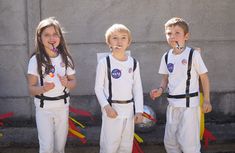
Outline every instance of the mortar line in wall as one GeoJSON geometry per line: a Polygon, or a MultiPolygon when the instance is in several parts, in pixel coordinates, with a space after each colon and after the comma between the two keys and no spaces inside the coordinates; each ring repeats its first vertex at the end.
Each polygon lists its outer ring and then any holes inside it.
{"type": "Polygon", "coordinates": [[[39,0],[39,4],[40,14],[40,22],[42,19],[42,2],[43,1],[39,0]]]}
{"type": "Polygon", "coordinates": [[[28,44],[24,43],[22,44],[0,44],[0,48],[2,46],[26,46],[28,44]]]}
{"type": "Polygon", "coordinates": [[[26,38],[27,44],[26,43],[27,52],[28,56],[30,53],[29,42],[30,44],[29,39],[29,22],[28,7],[28,0],[25,0],[25,4],[26,10],[25,8],[26,21],[27,25],[26,23],[26,30],[27,28],[26,32],[27,34],[26,38]]]}
{"type": "MultiPolygon", "coordinates": [[[[205,42],[203,43],[208,42],[216,42],[214,43],[221,42],[234,42],[235,40],[193,40],[188,42],[192,43],[199,42],[205,42]]],[[[134,44],[151,44],[162,43],[166,43],[166,41],[145,41],[141,42],[132,42],[132,46],[134,44]]],[[[106,44],[103,42],[83,42],[81,43],[68,43],[68,45],[79,45],[94,44],[106,44]]]]}
{"type": "Polygon", "coordinates": [[[0,99],[21,99],[30,98],[34,98],[30,96],[0,96],[0,99]]]}

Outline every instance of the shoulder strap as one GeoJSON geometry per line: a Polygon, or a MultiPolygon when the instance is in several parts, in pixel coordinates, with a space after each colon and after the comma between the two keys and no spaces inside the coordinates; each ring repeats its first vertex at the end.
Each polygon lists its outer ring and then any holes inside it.
{"type": "Polygon", "coordinates": [[[111,75],[111,71],[110,60],[109,56],[106,57],[107,65],[107,72],[109,84],[108,83],[109,94],[108,101],[111,106],[112,94],[112,88],[111,75]]]}
{"type": "Polygon", "coordinates": [[[190,85],[191,73],[192,61],[192,57],[194,49],[192,48],[191,48],[188,59],[188,68],[187,73],[186,88],[186,107],[189,107],[190,98],[189,93],[190,95],[189,90],[190,85]]]}
{"type": "MultiPolygon", "coordinates": [[[[40,75],[40,85],[43,86],[43,77],[41,72],[40,75]]],[[[40,107],[43,108],[44,104],[44,100],[42,99],[40,99],[40,107]]],[[[44,96],[42,92],[41,96],[43,97],[44,96]]]]}
{"type": "Polygon", "coordinates": [[[165,56],[165,62],[167,66],[168,63],[168,55],[169,51],[168,51],[165,56]]]}
{"type": "Polygon", "coordinates": [[[137,66],[137,62],[135,58],[133,58],[133,63],[134,61],[133,68],[133,73],[135,71],[137,66]]]}

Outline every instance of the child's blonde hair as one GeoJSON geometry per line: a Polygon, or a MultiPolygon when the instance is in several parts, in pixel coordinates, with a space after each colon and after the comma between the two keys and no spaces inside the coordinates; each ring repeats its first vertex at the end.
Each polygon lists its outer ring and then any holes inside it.
{"type": "Polygon", "coordinates": [[[129,41],[129,44],[132,40],[132,38],[130,30],[124,25],[122,24],[114,24],[106,31],[105,35],[106,43],[109,44],[109,39],[112,34],[112,33],[117,32],[123,32],[127,33],[129,41]]]}
{"type": "Polygon", "coordinates": [[[189,27],[186,21],[183,19],[179,17],[174,17],[172,18],[165,23],[165,29],[168,27],[177,26],[181,27],[184,31],[184,34],[187,34],[189,31],[189,27]]]}

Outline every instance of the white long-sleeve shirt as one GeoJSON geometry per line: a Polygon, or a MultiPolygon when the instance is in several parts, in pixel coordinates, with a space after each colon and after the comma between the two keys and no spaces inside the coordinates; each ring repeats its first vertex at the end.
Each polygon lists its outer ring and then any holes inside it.
{"type": "MultiPolygon", "coordinates": [[[[117,100],[121,101],[130,100],[134,98],[135,109],[136,113],[140,112],[141,114],[143,111],[143,92],[141,80],[139,67],[139,63],[137,61],[137,65],[135,70],[133,73],[133,67],[134,62],[132,57],[128,56],[128,59],[125,61],[120,61],[116,59],[111,55],[109,55],[110,59],[111,80],[112,84],[112,100],[117,100]]],[[[105,105],[109,104],[107,100],[109,96],[109,91],[108,87],[109,79],[108,81],[107,66],[106,57],[101,59],[98,63],[96,73],[95,92],[102,109],[105,105]]]]}
{"type": "MultiPolygon", "coordinates": [[[[185,94],[186,86],[187,75],[188,65],[188,59],[190,51],[191,48],[187,47],[186,48],[182,53],[177,55],[173,54],[173,50],[171,49],[168,54],[168,63],[166,66],[165,58],[166,52],[162,57],[161,62],[159,70],[159,74],[168,74],[168,84],[169,94],[172,95],[176,95],[185,94]]],[[[191,75],[189,93],[199,92],[199,75],[202,74],[207,73],[208,71],[203,61],[199,52],[198,51],[194,51],[193,53],[192,60],[191,75]]],[[[174,106],[177,107],[186,107],[185,102],[186,104],[186,100],[185,98],[179,99],[172,98],[168,98],[169,103],[174,106]]],[[[195,96],[197,97],[191,97],[190,100],[190,107],[200,106],[199,105],[199,96],[195,96]]]]}

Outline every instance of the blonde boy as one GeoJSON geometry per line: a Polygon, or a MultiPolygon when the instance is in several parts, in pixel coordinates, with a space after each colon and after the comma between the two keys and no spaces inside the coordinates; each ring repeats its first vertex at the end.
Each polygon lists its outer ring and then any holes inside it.
{"type": "Polygon", "coordinates": [[[131,34],[128,28],[121,24],[114,24],[107,30],[105,36],[107,44],[111,51],[111,54],[104,58],[100,60],[97,66],[96,76],[95,91],[97,97],[101,107],[102,113],[102,124],[100,140],[100,153],[131,153],[134,135],[134,122],[138,123],[142,122],[143,102],[143,97],[142,86],[139,67],[139,63],[133,58],[125,53],[131,42],[131,34]],[[135,107],[135,115],[134,112],[134,105],[135,107]]]}

